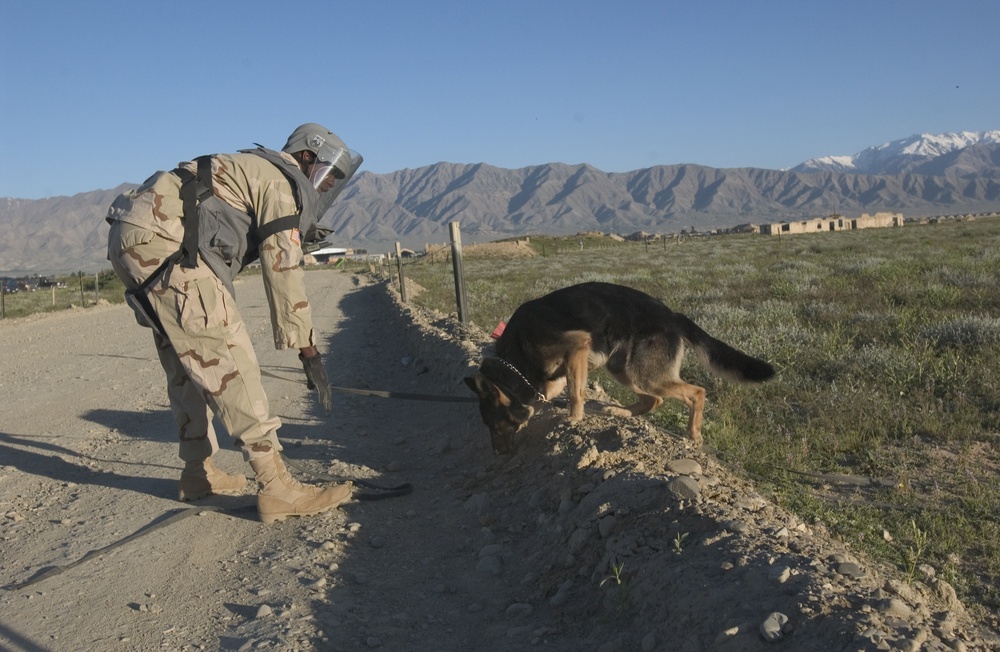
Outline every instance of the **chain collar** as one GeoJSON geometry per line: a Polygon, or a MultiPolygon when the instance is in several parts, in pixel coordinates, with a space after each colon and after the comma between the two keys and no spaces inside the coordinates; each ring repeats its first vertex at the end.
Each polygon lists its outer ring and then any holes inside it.
{"type": "Polygon", "coordinates": [[[517,375],[535,394],[535,397],[542,402],[547,402],[545,395],[538,391],[515,366],[503,358],[497,357],[496,359],[498,360],[517,375]]]}

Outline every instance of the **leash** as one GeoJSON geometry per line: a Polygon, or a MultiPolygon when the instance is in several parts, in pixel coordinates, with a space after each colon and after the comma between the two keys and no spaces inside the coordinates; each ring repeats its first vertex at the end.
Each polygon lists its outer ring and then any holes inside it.
{"type": "Polygon", "coordinates": [[[372,490],[377,493],[359,493],[352,496],[358,500],[372,501],[408,495],[413,492],[413,484],[407,483],[391,487],[384,487],[360,478],[341,476],[333,476],[326,474],[314,472],[282,454],[282,458],[286,465],[314,479],[336,483],[348,481],[356,485],[372,490]]]}
{"type": "MultiPolygon", "coordinates": [[[[330,389],[338,392],[364,396],[372,396],[382,398],[444,402],[469,403],[479,403],[478,397],[465,397],[446,395],[436,395],[363,389],[333,386],[331,384],[330,389]]],[[[290,382],[299,383],[300,381],[269,372],[261,368],[261,374],[273,378],[290,382]]]]}

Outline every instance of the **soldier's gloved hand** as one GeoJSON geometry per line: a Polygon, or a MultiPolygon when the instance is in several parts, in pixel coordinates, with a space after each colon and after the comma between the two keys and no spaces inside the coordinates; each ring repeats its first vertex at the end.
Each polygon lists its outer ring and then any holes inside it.
{"type": "Polygon", "coordinates": [[[307,388],[318,390],[318,399],[320,404],[328,414],[332,409],[332,394],[327,374],[321,356],[313,346],[312,350],[315,354],[307,357],[304,352],[299,352],[299,358],[303,366],[307,379],[307,388]]]}

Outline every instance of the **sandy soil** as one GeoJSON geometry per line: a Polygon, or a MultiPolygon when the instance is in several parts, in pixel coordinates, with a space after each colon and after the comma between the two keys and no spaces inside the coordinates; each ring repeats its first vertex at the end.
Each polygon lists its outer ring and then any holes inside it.
{"type": "MultiPolygon", "coordinates": [[[[273,351],[260,279],[250,277],[237,284],[237,298],[255,340],[273,409],[284,421],[280,436],[301,480],[347,475],[388,486],[412,482],[413,494],[380,501],[355,500],[326,515],[265,526],[256,520],[252,484],[243,496],[205,499],[194,509],[175,500],[180,468],[162,377],[149,336],[122,306],[101,306],[32,319],[2,322],[0,445],[0,650],[486,650],[760,650],[776,645],[795,650],[1000,650],[1000,637],[972,619],[949,587],[926,567],[912,583],[828,537],[820,524],[801,524],[675,433],[662,432],[639,420],[591,416],[575,428],[562,423],[559,404],[545,410],[529,427],[515,456],[494,457],[474,404],[393,399],[336,393],[334,415],[325,418],[313,405],[293,351],[273,351]]],[[[483,332],[401,306],[385,284],[324,270],[307,276],[331,379],[334,386],[451,396],[470,396],[461,381],[490,343],[483,332]]],[[[250,471],[226,440],[218,464],[229,471],[250,471]]]]}

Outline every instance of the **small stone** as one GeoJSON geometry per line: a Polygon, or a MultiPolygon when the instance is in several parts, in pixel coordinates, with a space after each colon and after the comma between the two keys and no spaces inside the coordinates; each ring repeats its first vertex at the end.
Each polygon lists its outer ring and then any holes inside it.
{"type": "Polygon", "coordinates": [[[271,607],[266,604],[261,604],[258,609],[255,616],[256,619],[261,619],[272,615],[273,611],[271,607]]]}
{"type": "Polygon", "coordinates": [[[570,552],[573,553],[579,552],[587,542],[590,536],[590,530],[587,528],[579,528],[574,531],[569,540],[569,544],[570,552]]]}
{"type": "Polygon", "coordinates": [[[730,520],[723,523],[725,530],[730,532],[742,534],[742,533],[746,533],[750,530],[750,526],[745,522],[737,520],[730,520]]]}
{"type": "Polygon", "coordinates": [[[480,559],[477,565],[477,571],[489,573],[493,575],[499,575],[502,570],[501,560],[493,556],[487,556],[480,559]]]}
{"type": "Polygon", "coordinates": [[[549,599],[549,606],[556,608],[560,607],[566,604],[569,598],[569,594],[564,592],[558,592],[553,597],[549,599]]]}
{"type": "Polygon", "coordinates": [[[912,610],[908,605],[898,598],[891,598],[882,602],[877,606],[881,613],[906,619],[912,615],[912,610]]]}
{"type": "Polygon", "coordinates": [[[650,632],[642,639],[641,644],[641,648],[642,652],[652,652],[656,648],[657,644],[657,639],[654,633],[650,632]]]}
{"type": "Polygon", "coordinates": [[[776,565],[769,568],[768,578],[772,583],[779,584],[784,584],[791,576],[791,570],[788,566],[780,565],[776,565]]]}
{"type": "Polygon", "coordinates": [[[851,562],[844,562],[837,565],[836,570],[837,573],[844,576],[856,579],[863,577],[865,574],[858,564],[851,562]]]}
{"type": "Polygon", "coordinates": [[[672,473],[680,475],[702,475],[702,467],[697,461],[684,458],[668,461],[665,468],[672,473]]]}
{"type": "Polygon", "coordinates": [[[667,486],[668,490],[680,499],[686,500],[695,501],[700,497],[701,491],[697,480],[688,476],[680,476],[670,480],[667,486]]]}
{"type": "Polygon", "coordinates": [[[369,648],[379,648],[382,644],[380,639],[373,636],[369,636],[366,640],[366,646],[369,648]]]}
{"type": "Polygon", "coordinates": [[[760,632],[766,641],[771,642],[776,642],[782,639],[783,635],[783,629],[788,622],[788,617],[780,612],[773,612],[763,622],[760,627],[760,632]]]}
{"type": "Polygon", "coordinates": [[[513,603],[506,609],[505,614],[507,618],[522,618],[531,615],[533,608],[531,604],[527,603],[513,603]]]}

